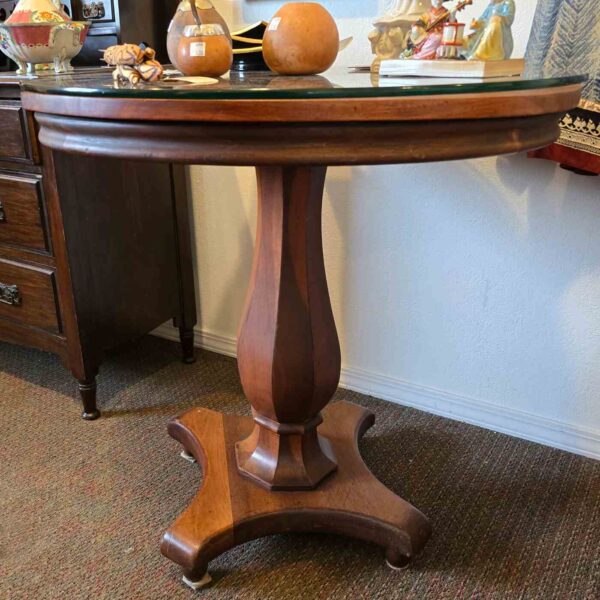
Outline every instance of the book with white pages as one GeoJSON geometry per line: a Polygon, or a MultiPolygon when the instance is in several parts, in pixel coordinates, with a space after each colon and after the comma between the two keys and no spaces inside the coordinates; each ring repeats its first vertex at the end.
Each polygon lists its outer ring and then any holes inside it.
{"type": "Polygon", "coordinates": [[[443,60],[445,59],[430,60],[392,59],[381,61],[379,77],[412,77],[475,78],[482,79],[504,77],[517,77],[523,75],[525,68],[525,59],[513,59],[497,61],[443,60]]]}

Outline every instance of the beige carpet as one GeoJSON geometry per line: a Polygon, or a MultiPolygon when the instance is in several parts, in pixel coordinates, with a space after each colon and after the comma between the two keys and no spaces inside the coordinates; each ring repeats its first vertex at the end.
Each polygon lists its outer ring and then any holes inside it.
{"type": "MultiPolygon", "coordinates": [[[[200,480],[199,468],[178,458],[179,446],[165,434],[168,419],[194,405],[235,413],[248,413],[233,360],[203,352],[194,366],[179,364],[176,344],[149,337],[109,357],[100,377],[100,399],[105,418],[92,424],[81,421],[72,381],[54,356],[0,344],[0,599],[189,599],[197,597],[180,583],[179,569],[159,554],[160,535],[193,497],[200,480]]],[[[364,458],[375,474],[394,491],[406,497],[430,517],[435,531],[424,555],[411,569],[395,573],[387,568],[379,548],[335,536],[299,535],[269,537],[237,548],[211,563],[215,586],[200,596],[212,599],[449,599],[518,599],[596,600],[600,599],[600,462],[591,460],[341,390],[337,396],[368,406],[377,413],[377,423],[361,444],[364,458]]]]}

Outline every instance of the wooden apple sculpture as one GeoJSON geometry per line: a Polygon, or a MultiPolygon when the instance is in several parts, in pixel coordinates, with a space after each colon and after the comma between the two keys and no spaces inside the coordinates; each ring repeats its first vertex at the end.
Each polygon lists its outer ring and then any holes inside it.
{"type": "Polygon", "coordinates": [[[283,6],[272,19],[267,29],[263,42],[263,54],[268,67],[277,73],[285,75],[312,75],[326,71],[334,62],[338,54],[340,41],[337,25],[328,11],[320,4],[310,2],[306,3],[290,3],[283,6]]]}

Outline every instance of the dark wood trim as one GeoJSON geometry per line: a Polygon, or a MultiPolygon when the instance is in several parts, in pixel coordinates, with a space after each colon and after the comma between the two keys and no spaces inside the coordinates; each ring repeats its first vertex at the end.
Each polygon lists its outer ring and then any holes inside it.
{"type": "Polygon", "coordinates": [[[215,123],[146,123],[123,121],[108,121],[41,114],[36,115],[40,128],[40,141],[54,150],[78,154],[146,160],[223,165],[339,165],[387,164],[451,160],[511,153],[544,146],[554,141],[559,135],[558,125],[561,113],[533,117],[454,121],[326,124],[237,124],[231,125],[215,123]]]}
{"type": "Polygon", "coordinates": [[[0,159],[0,170],[4,173],[17,172],[25,174],[34,174],[41,175],[42,171],[41,166],[36,164],[17,162],[10,160],[9,161],[0,159]]]}

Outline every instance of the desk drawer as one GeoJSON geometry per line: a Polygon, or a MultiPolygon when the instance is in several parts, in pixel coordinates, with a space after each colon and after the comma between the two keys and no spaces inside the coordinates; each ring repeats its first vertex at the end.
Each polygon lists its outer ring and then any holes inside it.
{"type": "Polygon", "coordinates": [[[45,251],[49,250],[48,240],[45,225],[44,207],[42,201],[42,189],[40,180],[33,177],[5,175],[0,173],[0,243],[4,243],[34,250],[45,251]]]}
{"type": "Polygon", "coordinates": [[[3,159],[25,161],[29,162],[32,161],[32,153],[26,126],[26,118],[25,113],[19,102],[0,101],[0,130],[2,137],[2,142],[0,145],[0,158],[3,159]]]}
{"type": "Polygon", "coordinates": [[[60,323],[55,291],[54,270],[15,262],[0,258],[0,318],[6,318],[27,325],[52,332],[60,333],[60,323]]]}

